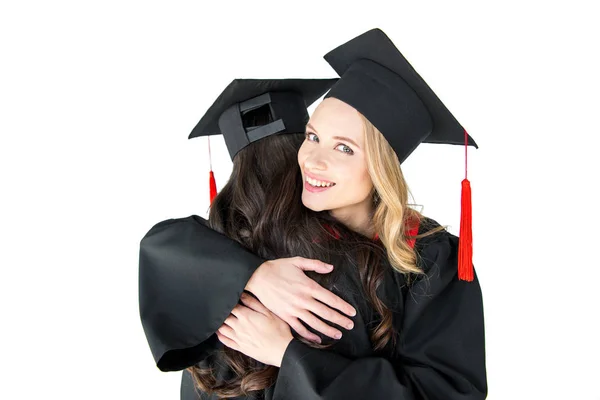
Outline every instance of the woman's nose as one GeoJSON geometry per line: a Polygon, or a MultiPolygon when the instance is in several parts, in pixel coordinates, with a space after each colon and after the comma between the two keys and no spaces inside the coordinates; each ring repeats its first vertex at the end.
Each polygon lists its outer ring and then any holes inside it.
{"type": "Polygon", "coordinates": [[[309,170],[317,170],[322,171],[327,168],[327,164],[325,160],[322,156],[319,151],[311,151],[306,157],[304,161],[304,167],[309,170]]]}

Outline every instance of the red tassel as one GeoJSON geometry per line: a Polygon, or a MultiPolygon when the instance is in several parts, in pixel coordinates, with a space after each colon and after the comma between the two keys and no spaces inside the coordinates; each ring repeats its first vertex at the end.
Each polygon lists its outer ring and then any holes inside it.
{"type": "Polygon", "coordinates": [[[462,182],[461,203],[461,212],[458,257],[458,276],[459,280],[469,281],[473,281],[474,277],[474,272],[472,258],[473,251],[472,238],[472,215],[471,188],[469,180],[467,178],[467,161],[468,139],[468,135],[465,129],[465,178],[462,182]]]}
{"type": "Polygon", "coordinates": [[[211,205],[213,201],[217,194],[216,182],[215,179],[214,174],[212,170],[212,160],[210,142],[210,136],[207,137],[208,142],[209,158],[210,169],[209,182],[210,203],[211,205]]]}
{"type": "Polygon", "coordinates": [[[217,194],[216,182],[215,179],[213,171],[211,169],[209,179],[210,201],[211,205],[213,201],[217,194]]]}
{"type": "Polygon", "coordinates": [[[460,280],[469,281],[473,281],[474,277],[472,258],[473,249],[472,244],[472,215],[471,192],[470,181],[467,179],[462,180],[461,207],[461,213],[458,256],[458,276],[460,280]]]}

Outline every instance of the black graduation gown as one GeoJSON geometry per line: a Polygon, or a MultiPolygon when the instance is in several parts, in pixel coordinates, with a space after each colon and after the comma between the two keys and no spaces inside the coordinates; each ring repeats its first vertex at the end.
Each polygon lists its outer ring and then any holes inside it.
{"type": "MultiPolygon", "coordinates": [[[[368,336],[368,327],[377,319],[357,288],[361,286],[350,269],[332,289],[356,307],[358,313],[353,331],[344,331],[344,337],[330,350],[313,349],[294,339],[285,353],[276,384],[265,392],[266,399],[481,399],[485,398],[487,391],[485,364],[482,298],[478,282],[463,282],[457,280],[457,238],[445,232],[417,241],[416,247],[426,274],[407,286],[403,276],[388,268],[379,295],[393,311],[398,344],[393,352],[373,354],[368,336]]],[[[214,334],[236,303],[251,274],[263,262],[235,242],[211,230],[203,224],[201,218],[194,216],[182,219],[166,221],[153,227],[142,241],[140,257],[140,311],[144,328],[158,367],[164,370],[182,369],[200,361],[220,345],[214,334]],[[227,260],[218,257],[226,253],[227,260]]],[[[184,372],[182,384],[182,399],[210,399],[215,398],[196,394],[188,374],[184,372]]]]}
{"type": "Polygon", "coordinates": [[[237,303],[250,277],[263,260],[249,252],[236,242],[206,226],[206,220],[196,215],[185,218],[167,220],[153,226],[141,241],[139,264],[139,304],[141,321],[151,350],[158,368],[163,371],[175,371],[184,369],[203,359],[220,343],[215,334],[237,303]]]}

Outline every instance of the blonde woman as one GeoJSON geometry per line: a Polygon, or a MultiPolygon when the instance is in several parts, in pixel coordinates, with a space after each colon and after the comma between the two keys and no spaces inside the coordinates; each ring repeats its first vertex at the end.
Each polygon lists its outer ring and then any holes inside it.
{"type": "Polygon", "coordinates": [[[378,238],[387,250],[389,268],[383,270],[378,296],[384,302],[379,311],[387,341],[380,357],[347,358],[335,353],[310,347],[293,338],[288,326],[254,298],[245,295],[218,332],[219,340],[226,345],[260,361],[280,367],[274,398],[297,399],[371,399],[484,399],[487,393],[482,296],[476,277],[470,283],[458,279],[458,239],[408,206],[408,188],[401,171],[400,163],[423,141],[458,144],[464,143],[465,132],[383,33],[373,29],[331,52],[325,57],[342,77],[315,111],[307,125],[305,141],[297,155],[304,182],[302,201],[310,210],[326,212],[349,228],[367,237],[378,238]],[[416,224],[420,227],[416,239],[410,232],[416,224]]]}

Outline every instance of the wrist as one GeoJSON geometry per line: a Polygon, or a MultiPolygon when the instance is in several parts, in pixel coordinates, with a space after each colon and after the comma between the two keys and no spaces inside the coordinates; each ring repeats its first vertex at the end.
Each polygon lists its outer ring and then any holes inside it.
{"type": "Polygon", "coordinates": [[[254,272],[251,276],[246,285],[244,289],[256,295],[258,294],[254,291],[256,291],[258,287],[258,283],[261,279],[262,275],[262,273],[264,270],[268,261],[266,261],[260,265],[254,272]]]}
{"type": "Polygon", "coordinates": [[[288,347],[292,341],[294,337],[290,335],[288,339],[287,337],[284,341],[283,340],[281,345],[279,354],[273,365],[279,368],[281,367],[283,360],[284,357],[288,347]]]}

